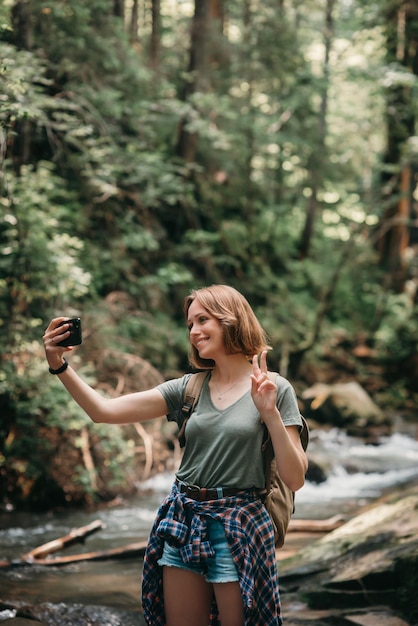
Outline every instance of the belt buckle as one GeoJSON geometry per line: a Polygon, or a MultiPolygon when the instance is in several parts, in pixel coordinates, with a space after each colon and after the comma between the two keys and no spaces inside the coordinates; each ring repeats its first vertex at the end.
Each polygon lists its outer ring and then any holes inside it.
{"type": "Polygon", "coordinates": [[[197,485],[188,485],[187,488],[191,495],[190,497],[195,500],[200,501],[204,500],[207,492],[207,488],[202,488],[197,485]]]}

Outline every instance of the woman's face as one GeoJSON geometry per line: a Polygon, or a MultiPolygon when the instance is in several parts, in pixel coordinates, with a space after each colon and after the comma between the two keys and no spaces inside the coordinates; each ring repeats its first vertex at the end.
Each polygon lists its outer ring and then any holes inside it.
{"type": "Polygon", "coordinates": [[[191,304],[188,311],[187,322],[190,342],[197,350],[201,359],[210,359],[214,360],[221,354],[226,354],[223,336],[223,329],[221,323],[206,310],[196,298],[191,304]]]}

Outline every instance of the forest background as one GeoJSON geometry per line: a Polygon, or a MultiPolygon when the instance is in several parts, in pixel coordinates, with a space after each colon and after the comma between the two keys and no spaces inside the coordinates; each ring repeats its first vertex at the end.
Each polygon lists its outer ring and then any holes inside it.
{"type": "Polygon", "coordinates": [[[291,379],[298,392],[318,381],[358,380],[385,412],[416,411],[418,380],[418,134],[418,8],[414,0],[117,0],[4,0],[0,8],[0,142],[1,164],[0,233],[0,505],[37,508],[95,502],[134,492],[138,479],[163,469],[172,438],[165,422],[122,427],[92,425],[47,369],[40,338],[51,316],[82,316],[85,343],[70,357],[80,374],[101,392],[111,395],[145,388],[188,370],[188,341],[182,311],[183,296],[193,288],[213,283],[232,284],[247,296],[271,338],[270,366],[291,379]]]}

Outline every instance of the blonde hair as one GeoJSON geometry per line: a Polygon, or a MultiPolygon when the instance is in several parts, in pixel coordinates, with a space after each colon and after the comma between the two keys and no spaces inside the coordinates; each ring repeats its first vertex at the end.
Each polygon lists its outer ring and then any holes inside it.
{"type": "MultiPolygon", "coordinates": [[[[248,359],[266,349],[270,349],[266,334],[246,298],[234,288],[226,285],[214,285],[194,290],[185,298],[183,310],[187,320],[189,307],[196,298],[206,311],[219,321],[223,329],[223,336],[226,349],[230,354],[243,353],[248,359]]],[[[193,367],[200,369],[212,369],[215,364],[213,360],[201,359],[195,346],[191,345],[190,362],[193,367]]]]}

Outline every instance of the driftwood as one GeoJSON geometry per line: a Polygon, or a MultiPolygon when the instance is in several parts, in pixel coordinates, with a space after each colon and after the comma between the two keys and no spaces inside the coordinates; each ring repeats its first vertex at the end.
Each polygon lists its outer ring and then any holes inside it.
{"type": "Polygon", "coordinates": [[[138,542],[107,550],[94,552],[82,553],[65,557],[41,558],[34,559],[30,562],[31,564],[52,566],[65,565],[83,561],[94,561],[140,557],[144,555],[148,542],[138,542]]]}
{"type": "Polygon", "coordinates": [[[84,539],[90,535],[105,527],[105,525],[99,520],[95,520],[88,525],[71,530],[69,534],[42,545],[27,553],[22,556],[20,560],[28,562],[36,561],[52,553],[56,552],[77,542],[84,542],[84,539]]]}
{"type": "MultiPolygon", "coordinates": [[[[6,567],[32,564],[50,566],[66,565],[77,562],[140,557],[144,555],[147,546],[147,542],[132,543],[116,548],[101,551],[82,553],[76,555],[48,557],[52,554],[78,542],[84,542],[85,538],[106,526],[99,520],[95,520],[88,525],[74,529],[68,534],[38,547],[23,555],[18,559],[11,561],[0,561],[0,567],[6,567]]],[[[339,515],[323,520],[311,520],[291,519],[287,532],[320,533],[327,533],[341,526],[345,522],[339,515]]]]}
{"type": "Polygon", "coordinates": [[[52,554],[78,542],[83,543],[88,536],[104,528],[105,524],[101,520],[96,520],[87,525],[72,530],[69,534],[41,545],[11,562],[9,561],[0,561],[0,567],[4,567],[19,566],[31,564],[51,566],[65,565],[77,562],[86,561],[116,559],[139,557],[144,555],[147,544],[147,542],[141,542],[129,544],[116,548],[101,551],[81,553],[76,555],[49,557],[52,554]]]}
{"type": "Polygon", "coordinates": [[[97,473],[93,458],[91,453],[89,432],[87,428],[85,427],[81,429],[80,435],[82,456],[84,464],[88,474],[90,480],[90,484],[91,488],[94,492],[98,490],[97,478],[97,473]]]}
{"type": "Polygon", "coordinates": [[[344,518],[338,515],[334,516],[324,520],[300,519],[291,519],[288,527],[287,532],[322,533],[326,533],[336,529],[345,523],[344,518]]]}
{"type": "Polygon", "coordinates": [[[145,464],[142,475],[142,480],[148,479],[150,475],[153,462],[153,438],[145,429],[140,423],[135,423],[133,424],[138,434],[142,439],[144,443],[145,460],[145,464]]]}

